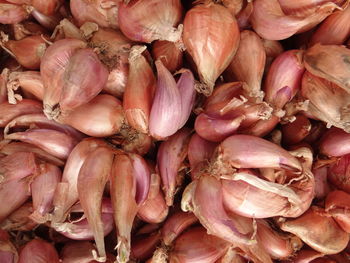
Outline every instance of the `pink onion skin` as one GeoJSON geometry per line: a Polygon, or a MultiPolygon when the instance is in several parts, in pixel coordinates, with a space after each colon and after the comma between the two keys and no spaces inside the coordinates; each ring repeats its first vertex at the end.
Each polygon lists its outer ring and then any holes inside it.
{"type": "Polygon", "coordinates": [[[66,134],[71,136],[77,140],[81,140],[86,136],[81,133],[70,126],[66,125],[63,125],[52,120],[48,120],[44,114],[40,113],[41,114],[24,114],[13,119],[12,121],[7,124],[4,130],[5,134],[9,134],[11,129],[19,127],[26,127],[31,128],[29,127],[34,126],[38,128],[49,129],[55,130],[66,134]]]}
{"type": "Polygon", "coordinates": [[[156,66],[158,75],[157,88],[153,102],[150,117],[149,126],[150,134],[157,139],[164,139],[173,134],[185,125],[189,117],[194,104],[195,96],[194,78],[191,71],[185,69],[181,71],[182,73],[180,78],[176,83],[174,78],[170,72],[166,69],[160,60],[156,61],[156,66]]]}
{"type": "Polygon", "coordinates": [[[92,99],[91,101],[81,106],[76,108],[68,114],[61,115],[58,120],[62,123],[67,124],[84,133],[90,136],[95,137],[104,137],[112,135],[118,133],[122,126],[124,121],[124,116],[122,107],[120,101],[116,98],[110,95],[105,94],[101,94],[92,99]]]}
{"type": "Polygon", "coordinates": [[[25,93],[26,98],[28,97],[28,93],[32,95],[37,99],[42,101],[44,96],[44,88],[42,80],[40,74],[40,72],[34,71],[25,71],[21,72],[11,72],[9,76],[9,80],[8,87],[10,86],[12,90],[14,90],[19,87],[20,87],[24,94],[25,93]]]}
{"type": "Polygon", "coordinates": [[[36,159],[34,154],[29,152],[16,152],[0,159],[0,175],[1,173],[0,185],[13,180],[20,180],[30,176],[36,175],[38,167],[36,159]]]}
{"type": "Polygon", "coordinates": [[[157,155],[157,164],[162,181],[162,187],[165,194],[165,199],[168,206],[172,205],[177,186],[176,183],[176,179],[178,176],[178,172],[187,154],[188,148],[188,144],[190,137],[190,130],[186,128],[183,128],[160,145],[157,155]]]}
{"type": "Polygon", "coordinates": [[[100,61],[92,49],[81,49],[76,51],[70,59],[64,75],[64,81],[65,83],[63,87],[59,104],[60,104],[60,108],[63,112],[72,110],[88,102],[96,96],[102,90],[108,79],[108,70],[100,61]],[[84,67],[80,66],[84,63],[84,67]]]}
{"type": "Polygon", "coordinates": [[[278,109],[282,108],[286,103],[292,99],[301,87],[301,79],[305,70],[304,66],[302,62],[302,52],[299,50],[289,50],[279,55],[272,63],[265,80],[264,85],[265,97],[265,101],[269,103],[273,106],[278,109]]]}
{"type": "Polygon", "coordinates": [[[317,43],[322,43],[320,44],[328,45],[333,44],[340,45],[344,44],[346,40],[350,37],[350,27],[348,22],[350,18],[350,8],[349,6],[343,10],[338,10],[325,19],[322,23],[313,34],[310,40],[309,45],[311,46],[317,43]]]}
{"type": "Polygon", "coordinates": [[[3,24],[15,24],[20,22],[24,20],[28,17],[28,14],[25,9],[21,6],[7,3],[2,1],[0,4],[0,23],[3,24]]]}
{"type": "Polygon", "coordinates": [[[213,263],[221,257],[225,252],[229,246],[229,243],[212,235],[208,235],[205,228],[201,227],[197,227],[190,229],[184,233],[176,239],[173,249],[170,254],[169,259],[169,263],[182,262],[211,262],[213,263]]]}
{"type": "MultiPolygon", "coordinates": [[[[64,236],[70,239],[75,240],[94,240],[94,235],[93,231],[90,226],[87,219],[86,218],[76,223],[63,223],[55,224],[53,227],[55,230],[64,236]]],[[[105,236],[109,234],[113,229],[114,225],[113,218],[113,214],[111,213],[102,213],[101,217],[103,224],[103,235],[105,236]]]]}
{"type": "Polygon", "coordinates": [[[63,172],[62,178],[62,182],[58,185],[55,196],[54,200],[54,204],[55,208],[53,213],[53,217],[52,221],[59,223],[65,221],[66,215],[71,206],[79,200],[77,186],[79,172],[88,155],[98,147],[101,146],[106,146],[105,142],[101,140],[93,138],[89,138],[82,141],[73,149],[68,158],[63,172]]]}
{"type": "Polygon", "coordinates": [[[324,166],[325,167],[315,168],[312,171],[314,175],[315,179],[315,198],[321,200],[323,200],[331,190],[330,184],[329,184],[328,180],[329,180],[331,183],[332,181],[329,175],[327,181],[328,167],[324,166]]]}
{"type": "Polygon", "coordinates": [[[133,46],[129,55],[129,74],[123,98],[123,107],[125,111],[126,118],[130,126],[142,133],[148,133],[149,129],[149,121],[152,104],[156,87],[156,80],[150,64],[142,53],[146,47],[140,46],[133,46]]]}
{"type": "Polygon", "coordinates": [[[113,162],[111,177],[111,196],[114,213],[114,220],[116,225],[118,241],[119,245],[117,249],[118,253],[117,260],[120,262],[128,262],[130,255],[131,230],[133,222],[138,210],[138,205],[135,199],[136,193],[136,185],[135,178],[133,174],[133,168],[131,159],[126,155],[116,155],[113,162]]]}
{"type": "Polygon", "coordinates": [[[349,208],[350,194],[347,193],[339,190],[336,190],[329,193],[326,198],[325,205],[325,209],[345,232],[350,233],[350,223],[349,208]]]}
{"type": "Polygon", "coordinates": [[[159,59],[161,60],[164,65],[169,71],[173,73],[177,70],[181,68],[183,63],[183,51],[175,43],[167,41],[155,41],[152,45],[152,55],[155,61],[159,59]]]}
{"type": "Polygon", "coordinates": [[[18,263],[48,263],[46,262],[54,263],[58,263],[60,262],[58,254],[54,246],[47,242],[40,239],[33,239],[24,246],[21,250],[18,263]]]}
{"type": "Polygon", "coordinates": [[[314,27],[332,13],[338,6],[331,2],[319,3],[308,6],[302,8],[298,5],[299,10],[303,10],[298,14],[296,14],[285,12],[278,0],[271,1],[267,0],[257,0],[254,4],[254,10],[251,19],[251,21],[254,31],[258,33],[262,38],[270,40],[280,40],[288,38],[294,34],[304,32],[314,27]]]}
{"type": "Polygon", "coordinates": [[[30,196],[30,180],[23,180],[19,179],[21,180],[13,180],[3,184],[0,190],[0,199],[2,200],[6,200],[6,203],[2,203],[0,207],[0,222],[4,220],[13,212],[26,202],[26,201],[30,196]]]}
{"type": "Polygon", "coordinates": [[[188,157],[191,169],[191,174],[192,178],[197,171],[199,172],[202,167],[205,167],[211,158],[217,145],[217,144],[206,140],[202,138],[196,133],[194,133],[191,138],[189,142],[188,149],[188,157]]]}
{"type": "Polygon", "coordinates": [[[42,13],[35,9],[31,12],[31,14],[40,25],[49,30],[54,30],[59,24],[62,19],[62,15],[60,13],[56,13],[52,15],[49,16],[42,13]]]}
{"type": "Polygon", "coordinates": [[[78,142],[78,140],[69,135],[55,130],[45,129],[32,129],[24,132],[11,133],[5,136],[6,139],[15,140],[21,140],[19,141],[30,143],[44,150],[58,158],[63,159],[67,159],[70,153],[74,147],[78,142]]]}
{"type": "Polygon", "coordinates": [[[31,5],[37,10],[42,13],[46,15],[53,15],[54,13],[58,8],[61,5],[62,1],[60,0],[31,0],[31,5]]]}
{"type": "Polygon", "coordinates": [[[187,51],[191,56],[197,67],[197,71],[201,81],[205,86],[202,91],[204,94],[209,95],[212,93],[215,82],[219,75],[224,71],[231,61],[238,47],[240,35],[238,25],[235,19],[226,8],[220,5],[207,2],[209,3],[199,4],[189,10],[185,15],[184,24],[183,41],[187,51]]]}
{"type": "Polygon", "coordinates": [[[168,246],[172,245],[179,235],[180,235],[192,225],[198,222],[198,218],[192,213],[187,212],[187,213],[180,211],[168,217],[163,226],[161,231],[164,244],[168,246]]]}
{"type": "Polygon", "coordinates": [[[136,236],[134,240],[132,240],[131,247],[131,257],[138,260],[145,260],[151,257],[152,257],[153,253],[156,249],[158,245],[160,242],[160,234],[161,233],[157,232],[156,233],[150,234],[143,236],[136,236]]]}
{"type": "MultiPolygon", "coordinates": [[[[159,175],[160,174],[152,173],[150,177],[149,188],[147,199],[145,199],[143,203],[140,207],[138,211],[138,216],[144,221],[150,223],[160,223],[164,221],[168,214],[169,210],[166,204],[165,200],[164,195],[160,188],[160,183],[161,179],[159,175]]],[[[145,188],[147,187],[142,187],[145,188]]]]}
{"type": "Polygon", "coordinates": [[[46,47],[46,43],[42,36],[30,36],[16,41],[10,40],[4,44],[15,56],[19,64],[26,68],[31,69],[39,69],[41,60],[41,56],[44,54],[46,47]]]}
{"type": "Polygon", "coordinates": [[[350,155],[348,154],[343,156],[338,160],[338,161],[330,165],[329,169],[328,170],[328,177],[327,177],[329,181],[330,182],[339,189],[344,191],[348,193],[350,193],[350,187],[349,180],[350,176],[349,171],[350,159],[350,155]]]}
{"type": "Polygon", "coordinates": [[[229,163],[233,166],[239,168],[274,168],[278,169],[280,168],[298,172],[302,170],[301,166],[298,160],[285,150],[275,144],[260,138],[248,135],[233,135],[222,142],[217,149],[217,152],[225,163],[229,163]]]}
{"type": "Polygon", "coordinates": [[[18,253],[16,247],[11,243],[9,235],[7,232],[1,229],[0,232],[0,258],[1,262],[6,263],[14,263],[18,261],[18,253]]]}
{"type": "Polygon", "coordinates": [[[42,104],[36,101],[27,99],[24,99],[22,100],[16,104],[10,104],[6,102],[0,104],[0,127],[4,127],[14,118],[21,115],[35,113],[41,113],[42,111],[42,104]]]}
{"type": "Polygon", "coordinates": [[[48,115],[50,116],[52,110],[60,101],[61,94],[63,89],[64,81],[63,77],[66,69],[69,64],[71,58],[76,51],[77,50],[86,47],[87,44],[83,41],[78,39],[63,39],[56,42],[47,49],[43,56],[41,60],[40,71],[45,88],[44,98],[43,103],[48,115]]]}
{"type": "Polygon", "coordinates": [[[16,152],[20,152],[22,151],[35,153],[38,159],[43,161],[52,163],[53,164],[61,167],[64,166],[64,161],[49,154],[45,151],[31,144],[20,142],[12,142],[10,143],[5,145],[1,148],[1,152],[8,155],[16,152]]]}
{"type": "Polygon", "coordinates": [[[7,217],[1,224],[3,229],[10,231],[31,231],[36,227],[39,225],[35,222],[29,218],[30,215],[33,211],[33,207],[32,202],[28,201],[27,201],[7,217]]]}
{"type": "Polygon", "coordinates": [[[335,157],[339,157],[350,153],[350,142],[349,144],[350,134],[340,129],[334,127],[327,131],[322,138],[320,144],[319,148],[321,153],[331,157],[331,156],[335,157]]]}
{"type": "Polygon", "coordinates": [[[117,21],[118,13],[118,8],[120,0],[115,0],[108,2],[107,1],[104,5],[104,1],[100,0],[91,2],[92,1],[78,0],[70,2],[70,9],[73,15],[79,26],[81,26],[86,22],[96,22],[99,26],[107,28],[109,27],[116,28],[118,25],[117,21]]]}
{"type": "Polygon", "coordinates": [[[32,197],[34,212],[30,216],[30,218],[39,223],[43,223],[47,220],[46,215],[52,210],[53,206],[53,200],[55,192],[57,185],[61,180],[62,175],[61,171],[58,167],[48,163],[40,164],[39,168],[40,174],[35,177],[31,185],[32,197]]]}
{"type": "Polygon", "coordinates": [[[149,43],[153,42],[155,40],[167,40],[176,42],[179,38],[179,34],[174,27],[179,23],[182,17],[182,8],[180,0],[132,0],[128,4],[123,3],[119,6],[118,15],[118,23],[121,30],[125,36],[134,41],[149,43]]]}
{"type": "Polygon", "coordinates": [[[89,154],[86,159],[79,172],[78,180],[77,184],[79,199],[89,224],[93,232],[98,252],[98,257],[102,260],[106,260],[106,256],[104,240],[103,223],[101,213],[102,199],[105,186],[110,176],[113,159],[113,152],[110,148],[104,147],[99,147],[89,154]]]}

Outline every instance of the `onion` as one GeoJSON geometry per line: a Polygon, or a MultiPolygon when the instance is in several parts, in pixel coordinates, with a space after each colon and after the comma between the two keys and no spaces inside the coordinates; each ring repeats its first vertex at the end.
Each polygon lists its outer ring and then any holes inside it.
{"type": "Polygon", "coordinates": [[[80,0],[76,0],[71,2],[70,3],[70,9],[74,17],[77,21],[80,26],[86,22],[94,22],[103,27],[109,27],[116,28],[118,25],[117,21],[118,17],[118,8],[120,4],[121,0],[106,1],[100,0],[96,1],[80,0]]]}
{"type": "Polygon", "coordinates": [[[40,66],[41,59],[46,49],[46,43],[43,36],[29,36],[24,38],[20,40],[8,40],[8,36],[2,36],[1,43],[0,45],[8,51],[17,60],[19,64],[26,68],[31,69],[38,69],[40,66]]]}
{"type": "Polygon", "coordinates": [[[194,79],[190,70],[183,70],[180,78],[177,83],[169,71],[164,66],[161,61],[157,60],[156,64],[158,76],[157,88],[153,102],[150,114],[149,126],[150,134],[157,139],[164,139],[172,135],[177,131],[184,126],[188,119],[194,104],[195,96],[194,79]]]}
{"type": "Polygon", "coordinates": [[[235,19],[225,7],[209,2],[204,4],[200,4],[194,7],[187,12],[184,21],[184,26],[183,41],[188,52],[197,66],[197,71],[199,75],[200,79],[203,84],[200,89],[204,94],[208,96],[212,93],[214,86],[216,80],[229,64],[231,61],[238,47],[240,35],[238,26],[235,19]]]}
{"type": "Polygon", "coordinates": [[[330,192],[327,196],[325,202],[325,209],[335,220],[345,232],[349,233],[350,231],[350,222],[349,209],[348,204],[350,199],[350,195],[345,192],[337,190],[330,192]]]}
{"type": "Polygon", "coordinates": [[[62,178],[62,182],[58,184],[55,195],[54,200],[54,205],[55,207],[53,213],[52,222],[56,223],[55,222],[59,223],[65,221],[66,214],[73,204],[79,200],[77,187],[78,181],[78,177],[80,170],[88,155],[95,150],[98,146],[106,146],[105,142],[98,139],[90,138],[82,141],[76,145],[70,154],[67,160],[63,173],[62,178]]]}
{"type": "Polygon", "coordinates": [[[1,224],[1,228],[8,231],[31,231],[36,227],[39,225],[35,222],[28,217],[33,213],[33,207],[32,202],[28,201],[21,206],[8,216],[1,224]]]}
{"type": "Polygon", "coordinates": [[[124,116],[122,107],[120,101],[116,98],[110,95],[102,94],[97,96],[90,101],[76,108],[72,111],[64,115],[59,116],[58,121],[71,126],[87,135],[95,137],[103,137],[112,135],[119,132],[124,122],[124,116]]]}
{"type": "Polygon", "coordinates": [[[11,243],[10,238],[7,232],[1,229],[0,232],[0,258],[1,262],[8,263],[18,262],[18,254],[16,249],[14,245],[11,243]]]}
{"type": "Polygon", "coordinates": [[[350,84],[347,79],[350,71],[347,60],[343,58],[350,56],[350,50],[344,46],[332,45],[325,45],[317,44],[305,51],[304,57],[304,62],[306,70],[312,74],[325,79],[337,85],[341,88],[348,92],[350,91],[350,84]],[[335,68],[334,65],[338,65],[335,68]],[[322,57],[319,55],[322,54],[322,57]]]}
{"type": "Polygon", "coordinates": [[[24,99],[22,100],[16,104],[10,104],[6,102],[4,102],[0,104],[0,127],[4,127],[14,118],[21,115],[26,114],[37,113],[41,113],[42,111],[42,104],[36,101],[27,99],[24,99]]]}
{"type": "Polygon", "coordinates": [[[168,246],[172,245],[173,243],[177,238],[181,234],[192,225],[198,222],[198,218],[192,213],[187,213],[180,211],[168,217],[164,224],[162,228],[162,238],[165,245],[168,246]]]}
{"type": "Polygon", "coordinates": [[[144,236],[137,236],[132,240],[131,247],[131,257],[138,260],[145,260],[151,257],[152,257],[153,253],[157,247],[160,241],[160,234],[159,232],[155,232],[144,236]]]}
{"type": "Polygon", "coordinates": [[[118,254],[117,258],[118,262],[128,262],[130,255],[131,232],[132,224],[140,206],[145,200],[147,196],[149,188],[149,176],[150,176],[147,164],[136,156],[130,158],[127,154],[123,154],[115,156],[112,168],[111,181],[111,195],[114,212],[114,219],[117,229],[118,244],[117,249],[118,254]]]}
{"type": "Polygon", "coordinates": [[[155,61],[156,60],[161,60],[164,66],[172,73],[181,68],[183,63],[183,51],[180,45],[178,44],[167,41],[155,41],[152,46],[152,55],[155,61]]]}
{"type": "Polygon", "coordinates": [[[51,262],[54,263],[58,263],[60,262],[59,257],[56,250],[54,246],[47,242],[40,239],[33,239],[24,246],[21,251],[19,255],[19,258],[18,263],[28,263],[32,262],[41,263],[51,262]]]}
{"type": "Polygon", "coordinates": [[[282,125],[282,130],[283,142],[287,144],[288,145],[292,145],[301,142],[309,133],[311,129],[311,124],[307,117],[303,115],[299,114],[294,117],[296,118],[293,122],[282,125]]]}
{"type": "Polygon", "coordinates": [[[344,43],[350,36],[350,27],[348,22],[350,18],[350,6],[341,11],[337,11],[335,12],[325,19],[319,27],[313,34],[309,43],[310,47],[315,44],[318,43],[325,45],[330,45],[335,44],[340,45],[344,43]]]}
{"type": "Polygon", "coordinates": [[[25,95],[25,97],[32,95],[39,100],[43,100],[44,94],[44,87],[41,76],[40,77],[40,72],[34,71],[23,71],[21,72],[11,72],[9,76],[9,80],[7,85],[8,93],[8,99],[11,104],[15,104],[18,101],[22,99],[22,96],[14,93],[19,87],[25,95]]]}
{"type": "Polygon", "coordinates": [[[323,209],[315,207],[311,207],[308,211],[301,216],[296,219],[292,219],[282,223],[280,227],[284,231],[286,231],[294,234],[304,241],[308,245],[315,250],[325,254],[334,254],[338,253],[343,250],[346,246],[349,240],[349,235],[341,229],[332,217],[329,217],[323,214],[323,209]]]}
{"type": "Polygon", "coordinates": [[[305,6],[302,9],[299,5],[295,8],[301,8],[296,11],[303,10],[299,13],[292,13],[294,11],[283,7],[280,0],[257,0],[254,4],[254,10],[251,18],[251,22],[254,30],[262,37],[265,39],[274,40],[280,40],[285,39],[297,33],[304,32],[312,28],[331,14],[334,9],[339,8],[338,5],[331,2],[320,2],[313,3],[313,6],[305,6]]]}
{"type": "Polygon", "coordinates": [[[31,185],[32,197],[34,211],[29,217],[34,221],[38,223],[44,223],[47,221],[49,212],[53,209],[53,200],[56,188],[61,179],[61,173],[60,169],[56,166],[47,163],[39,165],[39,174],[34,179],[31,185]]]}
{"type": "Polygon", "coordinates": [[[178,173],[187,154],[188,148],[188,144],[190,137],[190,130],[186,128],[183,128],[160,145],[157,155],[157,165],[162,181],[162,186],[165,196],[166,204],[169,206],[173,205],[174,196],[177,191],[179,181],[179,175],[178,173]]]}
{"type": "Polygon", "coordinates": [[[0,3],[0,23],[5,24],[15,24],[20,22],[24,20],[28,17],[28,13],[26,12],[25,8],[19,5],[15,5],[2,1],[0,3]]]}
{"type": "Polygon", "coordinates": [[[176,241],[172,251],[169,256],[169,262],[209,262],[213,263],[221,257],[229,246],[230,244],[214,236],[207,234],[206,230],[202,227],[197,227],[191,229],[180,236],[176,241]]]}
{"type": "Polygon", "coordinates": [[[129,72],[128,79],[123,99],[123,106],[127,120],[130,126],[142,133],[148,133],[149,121],[152,103],[156,86],[156,82],[154,74],[151,67],[144,56],[142,54],[146,48],[145,46],[133,46],[130,52],[129,59],[129,72]]]}
{"type": "Polygon", "coordinates": [[[249,96],[262,98],[263,95],[261,91],[261,82],[265,66],[266,55],[262,40],[252,31],[246,30],[241,32],[240,37],[240,42],[239,47],[233,59],[228,67],[225,72],[225,79],[227,78],[228,81],[232,81],[236,80],[248,83],[249,96]]]}
{"type": "Polygon", "coordinates": [[[339,157],[350,153],[350,146],[349,142],[350,134],[340,129],[336,128],[331,128],[323,135],[319,146],[320,150],[321,153],[328,156],[332,156],[339,157]]]}
{"type": "Polygon", "coordinates": [[[86,158],[79,172],[77,186],[79,199],[90,226],[93,231],[98,253],[97,261],[102,262],[106,262],[106,255],[104,241],[103,223],[101,215],[101,210],[103,191],[111,173],[111,168],[113,160],[113,153],[111,149],[103,147],[99,147],[90,153],[86,158]]]}
{"type": "Polygon", "coordinates": [[[175,42],[180,40],[182,31],[182,25],[177,30],[176,28],[182,17],[182,8],[180,0],[134,0],[127,3],[122,3],[119,8],[118,19],[119,26],[124,35],[134,41],[150,43],[155,40],[165,40],[175,42]]]}

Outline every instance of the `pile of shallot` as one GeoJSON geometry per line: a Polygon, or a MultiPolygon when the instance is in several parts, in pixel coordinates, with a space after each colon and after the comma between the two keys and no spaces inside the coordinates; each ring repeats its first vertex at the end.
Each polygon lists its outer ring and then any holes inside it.
{"type": "Polygon", "coordinates": [[[69,0],[0,0],[0,263],[88,263],[105,262],[190,263],[350,263],[350,0],[69,0]]]}

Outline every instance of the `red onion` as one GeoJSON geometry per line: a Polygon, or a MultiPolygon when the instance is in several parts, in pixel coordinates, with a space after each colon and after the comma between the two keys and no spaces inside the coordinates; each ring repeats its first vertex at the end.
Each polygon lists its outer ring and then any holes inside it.
{"type": "Polygon", "coordinates": [[[46,262],[58,263],[60,262],[59,257],[56,250],[54,246],[47,242],[40,239],[33,239],[24,246],[21,251],[19,255],[19,258],[18,263],[48,263],[46,262]]]}
{"type": "Polygon", "coordinates": [[[119,8],[118,19],[119,26],[124,35],[134,41],[150,43],[155,40],[165,40],[175,42],[180,40],[182,31],[182,27],[176,28],[182,17],[182,8],[180,0],[134,0],[127,3],[122,3],[119,8]]]}
{"type": "Polygon", "coordinates": [[[189,53],[196,65],[199,76],[201,81],[204,85],[200,88],[203,93],[207,95],[211,95],[216,80],[229,64],[237,50],[239,43],[239,29],[235,19],[226,8],[220,5],[210,2],[197,5],[187,12],[184,21],[184,27],[183,40],[188,53],[189,53]]]}

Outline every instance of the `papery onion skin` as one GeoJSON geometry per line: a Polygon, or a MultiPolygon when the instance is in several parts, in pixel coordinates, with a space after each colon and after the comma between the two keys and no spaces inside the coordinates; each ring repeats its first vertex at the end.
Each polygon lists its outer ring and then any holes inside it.
{"type": "Polygon", "coordinates": [[[14,55],[19,64],[26,68],[31,69],[38,69],[40,66],[41,58],[45,51],[46,47],[45,36],[29,36],[18,41],[10,40],[4,44],[14,55]]]}
{"type": "Polygon", "coordinates": [[[46,262],[58,263],[60,262],[58,254],[54,246],[47,242],[40,239],[33,239],[33,240],[27,243],[22,249],[19,255],[19,258],[18,263],[48,263],[46,262]]]}
{"type": "Polygon", "coordinates": [[[142,53],[146,47],[144,46],[133,46],[130,52],[129,59],[129,74],[123,98],[123,106],[129,125],[138,131],[144,133],[148,133],[149,129],[149,121],[153,98],[156,88],[156,80],[154,74],[150,65],[142,53]]]}
{"type": "Polygon", "coordinates": [[[180,21],[182,17],[182,6],[180,0],[134,0],[127,3],[122,3],[119,8],[118,19],[119,26],[124,35],[134,41],[149,43],[155,40],[159,40],[178,41],[182,31],[177,32],[175,27],[180,21]]]}
{"type": "Polygon", "coordinates": [[[350,6],[349,6],[343,10],[337,11],[332,14],[327,18],[323,22],[313,34],[309,43],[310,46],[315,45],[313,44],[320,43],[326,45],[332,44],[341,45],[350,37],[350,27],[348,22],[350,18],[350,6]]]}
{"type": "Polygon", "coordinates": [[[225,79],[227,78],[228,81],[232,81],[236,80],[246,82],[249,88],[249,95],[253,97],[262,97],[261,90],[261,82],[265,66],[266,59],[266,55],[262,40],[260,38],[257,34],[252,31],[245,30],[240,33],[240,43],[237,51],[233,59],[228,67],[225,72],[225,79]]]}
{"type": "Polygon", "coordinates": [[[98,147],[108,145],[104,141],[97,139],[93,138],[89,138],[82,141],[73,149],[68,158],[63,172],[62,179],[61,183],[57,187],[55,196],[54,201],[55,208],[53,212],[53,216],[52,221],[59,223],[64,222],[67,215],[68,209],[72,206],[79,200],[78,195],[77,185],[79,172],[88,155],[98,147]]]}
{"type": "Polygon", "coordinates": [[[288,38],[297,33],[304,32],[312,28],[323,20],[332,13],[332,11],[338,7],[337,5],[331,2],[322,3],[308,8],[303,9],[307,11],[298,15],[288,14],[283,11],[278,0],[258,0],[254,2],[254,9],[251,21],[254,31],[258,33],[262,38],[270,40],[280,40],[288,38]]]}
{"type": "Polygon", "coordinates": [[[341,252],[346,246],[349,240],[349,235],[340,228],[333,218],[328,216],[321,212],[324,212],[324,210],[320,208],[311,207],[308,211],[301,216],[296,219],[288,220],[280,225],[281,229],[284,231],[290,232],[296,235],[300,238],[307,244],[315,250],[325,254],[335,254],[341,252]]]}
{"type": "Polygon", "coordinates": [[[202,227],[197,227],[190,229],[184,233],[176,239],[173,249],[169,256],[169,263],[182,262],[209,262],[213,263],[221,257],[229,246],[229,243],[223,240],[211,235],[207,234],[206,230],[202,227]]]}
{"type": "Polygon", "coordinates": [[[110,95],[106,94],[102,94],[97,96],[90,101],[76,108],[72,111],[64,115],[61,115],[58,119],[61,123],[65,123],[86,134],[90,136],[97,137],[104,137],[109,136],[115,134],[119,132],[124,122],[124,118],[123,109],[120,101],[116,98],[110,95]]]}
{"type": "Polygon", "coordinates": [[[61,94],[63,87],[64,82],[63,78],[65,70],[69,63],[71,57],[77,49],[84,48],[87,44],[83,41],[76,39],[63,39],[56,42],[48,48],[42,58],[40,67],[40,71],[45,88],[44,99],[43,101],[44,105],[44,111],[48,117],[53,118],[51,113],[54,107],[59,103],[61,94]]]}
{"type": "Polygon", "coordinates": [[[304,58],[304,62],[306,70],[315,75],[319,77],[324,78],[329,81],[334,83],[348,92],[350,91],[349,73],[350,71],[349,64],[350,50],[344,46],[336,45],[326,45],[316,44],[310,48],[305,51],[304,58]],[[336,67],[333,65],[337,65],[336,67]]]}
{"type": "Polygon", "coordinates": [[[28,13],[26,11],[22,6],[10,4],[6,2],[1,2],[0,5],[0,23],[5,24],[15,24],[20,22],[24,20],[28,17],[28,13]]]}
{"type": "Polygon", "coordinates": [[[173,73],[177,70],[181,68],[183,63],[183,52],[177,44],[167,41],[155,41],[152,46],[152,55],[155,61],[156,60],[161,59],[164,65],[169,71],[173,73]]]}
{"type": "Polygon", "coordinates": [[[238,26],[235,19],[225,7],[211,3],[206,4],[200,4],[194,7],[187,12],[184,21],[183,41],[187,51],[195,62],[200,79],[205,86],[201,89],[204,94],[208,96],[212,93],[214,86],[216,80],[229,64],[231,61],[238,47],[240,35],[238,26]]]}
{"type": "Polygon", "coordinates": [[[37,113],[41,113],[42,111],[42,104],[36,101],[27,99],[24,99],[14,105],[7,102],[1,103],[0,106],[0,127],[4,127],[14,118],[21,115],[26,114],[37,113]]]}
{"type": "Polygon", "coordinates": [[[333,218],[340,226],[345,232],[350,233],[350,220],[349,207],[350,195],[347,193],[342,191],[336,190],[331,192],[327,195],[325,202],[325,209],[333,218]]]}

